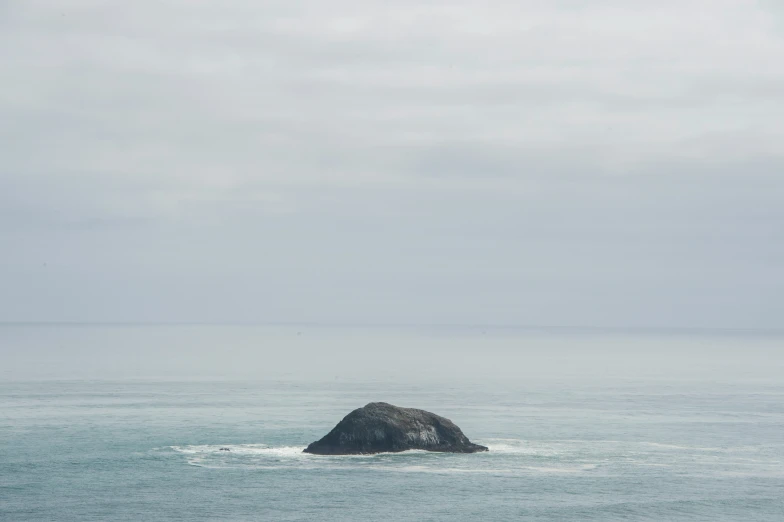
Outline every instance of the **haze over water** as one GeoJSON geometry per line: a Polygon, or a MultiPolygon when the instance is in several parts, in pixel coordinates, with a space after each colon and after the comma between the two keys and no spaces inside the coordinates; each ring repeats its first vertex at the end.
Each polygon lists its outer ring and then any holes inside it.
{"type": "Polygon", "coordinates": [[[489,515],[498,520],[782,520],[784,480],[784,402],[782,337],[775,333],[729,332],[655,332],[433,327],[389,328],[150,325],[5,325],[0,328],[0,518],[4,520],[280,520],[367,519],[475,520],[489,515]],[[319,457],[300,453],[352,409],[377,400],[434,411],[455,421],[472,440],[491,447],[488,454],[454,455],[413,452],[362,457],[319,457]]]}

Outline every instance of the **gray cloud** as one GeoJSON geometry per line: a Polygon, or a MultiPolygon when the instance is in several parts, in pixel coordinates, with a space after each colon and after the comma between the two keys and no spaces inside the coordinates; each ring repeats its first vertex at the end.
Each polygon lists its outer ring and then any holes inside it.
{"type": "Polygon", "coordinates": [[[119,5],[83,0],[55,1],[5,1],[0,12],[0,226],[2,240],[0,320],[255,320],[371,322],[468,322],[532,324],[781,327],[784,202],[784,36],[778,4],[735,0],[630,4],[626,2],[441,2],[190,1],[136,2],[119,5]]]}

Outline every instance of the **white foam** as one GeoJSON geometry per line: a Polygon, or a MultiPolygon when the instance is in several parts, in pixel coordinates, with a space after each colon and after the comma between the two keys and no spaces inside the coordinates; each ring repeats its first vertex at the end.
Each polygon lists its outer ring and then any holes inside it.
{"type": "Polygon", "coordinates": [[[664,449],[682,450],[689,451],[704,451],[709,452],[722,451],[722,448],[708,447],[704,447],[684,446],[671,444],[651,442],[642,442],[641,445],[664,449]]]}
{"type": "Polygon", "coordinates": [[[212,462],[232,460],[232,457],[249,457],[283,459],[319,461],[370,460],[382,458],[401,458],[410,457],[415,455],[434,458],[442,457],[447,454],[416,449],[399,452],[385,452],[373,454],[341,455],[319,455],[304,453],[305,446],[272,446],[265,444],[242,444],[238,445],[218,444],[216,445],[197,445],[169,446],[165,448],[190,457],[189,461],[195,465],[202,464],[207,458],[212,462]],[[227,447],[229,451],[221,450],[227,447]]]}
{"type": "Polygon", "coordinates": [[[170,446],[171,449],[179,453],[188,455],[211,456],[253,455],[280,457],[301,457],[307,454],[302,453],[305,448],[304,446],[290,446],[274,447],[263,444],[244,444],[240,445],[199,445],[177,446],[170,446]],[[229,451],[221,450],[228,447],[229,451]]]}
{"type": "Polygon", "coordinates": [[[486,445],[492,452],[510,454],[544,456],[561,456],[578,451],[594,451],[598,450],[605,451],[623,448],[627,450],[632,450],[645,452],[669,450],[683,452],[720,452],[725,453],[746,451],[746,447],[727,448],[691,446],[666,443],[642,441],[594,440],[563,440],[541,441],[528,441],[520,439],[509,439],[497,438],[480,440],[476,442],[486,445]]]}
{"type": "Polygon", "coordinates": [[[581,473],[593,470],[598,467],[594,464],[587,464],[579,466],[567,466],[563,467],[551,466],[522,466],[509,468],[457,467],[446,467],[419,465],[395,466],[385,466],[377,465],[369,466],[368,469],[387,472],[404,473],[450,474],[509,474],[530,473],[567,474],[572,474],[581,473]]]}
{"type": "Polygon", "coordinates": [[[210,469],[241,469],[270,470],[294,467],[301,469],[319,469],[336,467],[342,469],[370,469],[377,471],[397,473],[450,474],[571,474],[587,472],[596,468],[598,464],[581,462],[559,462],[560,456],[554,460],[549,457],[559,454],[558,444],[512,439],[487,439],[480,442],[490,447],[490,453],[481,453],[469,456],[414,450],[402,452],[367,455],[325,456],[303,453],[303,446],[273,446],[265,444],[184,445],[167,447],[172,451],[182,454],[189,465],[210,469]],[[534,461],[524,463],[517,460],[510,460],[502,457],[511,455],[532,456],[534,461]],[[501,459],[492,458],[494,454],[501,454],[501,459]]]}
{"type": "Polygon", "coordinates": [[[379,466],[371,466],[369,469],[388,472],[407,473],[451,474],[503,474],[514,473],[518,470],[512,469],[456,468],[446,468],[416,465],[411,465],[407,466],[397,466],[393,467],[379,466]]]}
{"type": "Polygon", "coordinates": [[[550,444],[541,443],[515,439],[485,439],[476,441],[488,447],[490,454],[496,453],[505,454],[543,456],[557,456],[560,452],[550,444]]]}
{"type": "Polygon", "coordinates": [[[560,474],[569,474],[580,473],[596,469],[597,466],[589,464],[577,467],[562,467],[528,466],[520,468],[522,469],[541,473],[560,474]]]}

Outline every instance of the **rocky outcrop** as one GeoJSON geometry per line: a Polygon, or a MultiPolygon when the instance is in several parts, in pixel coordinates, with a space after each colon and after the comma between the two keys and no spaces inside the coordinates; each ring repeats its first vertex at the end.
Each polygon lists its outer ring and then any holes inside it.
{"type": "Polygon", "coordinates": [[[350,413],[341,421],[323,438],[309,445],[303,452],[322,455],[372,454],[386,452],[398,452],[415,449],[439,452],[470,453],[488,451],[487,447],[471,443],[458,426],[448,419],[423,410],[397,407],[383,402],[369,404],[350,413]]]}

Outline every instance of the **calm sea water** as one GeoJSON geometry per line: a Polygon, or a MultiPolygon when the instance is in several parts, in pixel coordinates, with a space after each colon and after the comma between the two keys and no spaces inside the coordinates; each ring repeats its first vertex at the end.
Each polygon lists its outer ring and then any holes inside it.
{"type": "Polygon", "coordinates": [[[5,521],[54,520],[401,520],[633,520],[784,521],[784,343],[777,335],[531,331],[487,329],[333,329],[308,327],[88,326],[7,325],[0,329],[0,518],[5,521]],[[453,455],[418,452],[352,457],[320,457],[300,453],[352,409],[379,400],[433,411],[454,420],[472,440],[491,447],[487,454],[453,455]]]}

